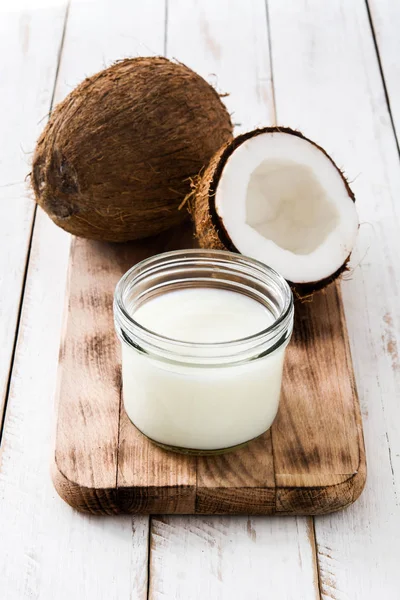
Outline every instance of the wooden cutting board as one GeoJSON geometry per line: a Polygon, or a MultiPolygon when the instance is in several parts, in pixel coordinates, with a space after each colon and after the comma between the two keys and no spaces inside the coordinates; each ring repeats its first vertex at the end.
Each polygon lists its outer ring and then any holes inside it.
{"type": "Polygon", "coordinates": [[[358,498],[365,484],[366,466],[360,410],[356,391],[339,284],[332,284],[327,291],[315,294],[311,302],[296,303],[294,335],[288,348],[280,410],[271,430],[244,448],[224,455],[205,457],[184,456],[162,450],[147,440],[129,421],[121,400],[120,344],[114,332],[112,304],[115,285],[123,273],[135,263],[153,254],[177,248],[193,247],[193,234],[185,227],[150,240],[122,245],[75,239],[72,244],[66,314],[59,360],[56,440],[53,464],[53,480],[60,497],[78,510],[99,514],[134,513],[229,514],[323,514],[346,507],[358,498]]]}

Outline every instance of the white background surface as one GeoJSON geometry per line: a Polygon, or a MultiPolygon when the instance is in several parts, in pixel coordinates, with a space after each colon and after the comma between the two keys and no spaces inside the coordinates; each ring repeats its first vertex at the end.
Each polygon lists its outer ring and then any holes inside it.
{"type": "Polygon", "coordinates": [[[235,600],[252,599],[397,600],[400,596],[400,328],[400,228],[400,161],[395,126],[400,127],[400,2],[390,0],[325,0],[161,0],[89,0],[85,2],[56,0],[0,0],[0,415],[6,405],[0,452],[0,600],[129,599],[235,600]],[[70,238],[35,208],[24,178],[30,169],[31,152],[53,102],[58,102],[82,79],[123,56],[165,54],[191,66],[223,92],[231,93],[225,100],[239,131],[274,122],[298,128],[329,151],[351,180],[362,222],[352,272],[342,285],[357,383],[363,416],[368,465],[367,485],[361,499],[342,513],[320,518],[172,517],[95,518],[78,514],[60,501],[50,482],[49,469],[54,418],[53,403],[70,238]]]}

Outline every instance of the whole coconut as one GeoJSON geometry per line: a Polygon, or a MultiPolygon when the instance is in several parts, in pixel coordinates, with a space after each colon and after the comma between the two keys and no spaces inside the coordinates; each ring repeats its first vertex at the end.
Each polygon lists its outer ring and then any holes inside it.
{"type": "Polygon", "coordinates": [[[82,82],[53,112],[47,125],[38,141],[33,160],[32,181],[37,202],[49,215],[55,223],[72,234],[98,240],[119,241],[138,239],[159,233],[177,224],[184,219],[186,212],[177,209],[190,189],[190,180],[203,168],[221,145],[232,138],[232,126],[229,115],[215,90],[202,78],[184,65],[159,57],[142,57],[121,61],[82,82]]]}

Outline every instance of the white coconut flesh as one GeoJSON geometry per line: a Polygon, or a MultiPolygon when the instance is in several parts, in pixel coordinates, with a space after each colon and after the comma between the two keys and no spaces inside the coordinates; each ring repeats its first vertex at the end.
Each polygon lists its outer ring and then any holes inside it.
{"type": "Polygon", "coordinates": [[[347,190],[343,177],[328,157],[316,146],[309,141],[288,133],[274,132],[255,135],[238,146],[228,159],[221,174],[215,196],[215,208],[230,239],[239,252],[259,260],[275,269],[291,282],[300,283],[318,282],[331,276],[345,263],[353,248],[358,230],[358,218],[354,203],[347,190]]]}

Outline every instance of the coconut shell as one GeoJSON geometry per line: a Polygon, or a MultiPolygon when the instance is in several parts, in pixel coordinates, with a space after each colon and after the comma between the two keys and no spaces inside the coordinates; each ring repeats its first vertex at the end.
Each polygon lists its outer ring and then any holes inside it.
{"type": "Polygon", "coordinates": [[[38,141],[33,159],[32,182],[36,200],[57,225],[75,235],[109,241],[121,241],[138,239],[157,234],[181,222],[188,213],[184,210],[177,210],[190,189],[190,181],[208,162],[217,149],[233,136],[230,117],[217,92],[202,78],[184,65],[159,57],[148,57],[123,60],[85,80],[56,107],[38,141]]]}
{"type": "MultiPolygon", "coordinates": [[[[276,126],[257,129],[238,136],[232,140],[225,143],[213,156],[203,175],[195,180],[190,200],[190,210],[195,226],[195,233],[201,248],[227,250],[240,253],[232,241],[223,223],[216,210],[215,197],[218,186],[224,167],[232,153],[245,141],[255,136],[265,133],[287,133],[301,138],[312,144],[325,154],[342,178],[349,197],[355,202],[354,195],[344,175],[324,149],[298,131],[285,127],[276,126]]],[[[288,281],[296,297],[305,298],[317,291],[323,289],[348,270],[349,255],[342,266],[334,273],[320,281],[301,284],[288,281]]]]}

